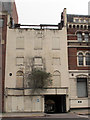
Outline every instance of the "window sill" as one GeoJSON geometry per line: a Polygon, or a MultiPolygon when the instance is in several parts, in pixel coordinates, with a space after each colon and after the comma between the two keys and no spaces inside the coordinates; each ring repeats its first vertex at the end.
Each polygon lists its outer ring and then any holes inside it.
{"type": "Polygon", "coordinates": [[[34,48],[34,50],[42,50],[42,48],[34,48]]]}
{"type": "Polygon", "coordinates": [[[16,50],[24,50],[24,48],[16,48],[16,50]]]}
{"type": "Polygon", "coordinates": [[[54,50],[61,50],[59,49],[51,49],[54,50]]]}
{"type": "Polygon", "coordinates": [[[16,64],[16,66],[25,66],[22,64],[16,64]]]}
{"type": "Polygon", "coordinates": [[[90,67],[90,65],[79,65],[76,67],[90,67]]]}

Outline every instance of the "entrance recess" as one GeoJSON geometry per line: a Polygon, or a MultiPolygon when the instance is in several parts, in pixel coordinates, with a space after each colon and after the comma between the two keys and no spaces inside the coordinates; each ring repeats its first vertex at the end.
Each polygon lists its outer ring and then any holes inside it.
{"type": "Polygon", "coordinates": [[[45,112],[48,113],[62,113],[66,112],[66,95],[45,95],[45,112]]]}

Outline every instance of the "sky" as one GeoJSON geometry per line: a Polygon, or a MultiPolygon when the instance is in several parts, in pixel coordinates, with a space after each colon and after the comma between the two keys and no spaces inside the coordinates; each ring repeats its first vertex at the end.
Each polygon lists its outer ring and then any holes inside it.
{"type": "Polygon", "coordinates": [[[60,22],[61,14],[61,13],[65,7],[67,10],[67,14],[73,14],[88,15],[88,4],[89,0],[15,0],[18,14],[19,18],[19,23],[21,24],[25,24],[29,25],[34,24],[40,25],[38,24],[58,24],[60,22]]]}

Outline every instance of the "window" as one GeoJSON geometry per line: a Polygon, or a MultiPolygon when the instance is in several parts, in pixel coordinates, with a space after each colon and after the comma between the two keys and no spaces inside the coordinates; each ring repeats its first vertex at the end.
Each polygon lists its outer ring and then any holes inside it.
{"type": "Polygon", "coordinates": [[[0,19],[0,28],[2,28],[4,24],[4,20],[2,19],[0,19]]]}
{"type": "Polygon", "coordinates": [[[34,48],[35,50],[40,49],[42,49],[42,37],[37,37],[37,39],[34,39],[34,48]]]}
{"type": "Polygon", "coordinates": [[[82,33],[77,33],[77,39],[80,43],[82,40],[82,33]]]}
{"type": "Polygon", "coordinates": [[[23,75],[24,77],[23,71],[17,71],[16,76],[16,87],[18,88],[22,88],[24,83],[23,82],[23,75]]]}
{"type": "Polygon", "coordinates": [[[24,37],[18,37],[16,40],[16,48],[19,49],[24,49],[24,37]]]}
{"type": "Polygon", "coordinates": [[[87,26],[85,24],[84,29],[87,29],[87,26]]]}
{"type": "Polygon", "coordinates": [[[88,42],[89,40],[89,34],[87,33],[86,32],[84,38],[85,42],[88,42]]]}
{"type": "Polygon", "coordinates": [[[73,28],[75,28],[75,25],[73,25],[73,28]]]}
{"type": "Polygon", "coordinates": [[[90,20],[86,20],[86,23],[90,22],[88,21],[90,20]]]}
{"type": "Polygon", "coordinates": [[[83,29],[83,25],[81,25],[81,29],[83,29]]]}
{"type": "Polygon", "coordinates": [[[84,65],[84,57],[82,52],[78,53],[78,65],[84,65]]]}
{"type": "Polygon", "coordinates": [[[60,39],[58,37],[54,37],[53,39],[52,37],[52,49],[55,50],[59,50],[60,48],[60,39]]]}
{"type": "Polygon", "coordinates": [[[17,57],[16,60],[16,65],[23,65],[24,61],[24,57],[17,57]]]}
{"type": "Polygon", "coordinates": [[[84,23],[84,19],[81,19],[80,22],[83,23],[84,23]]]}
{"type": "Polygon", "coordinates": [[[69,28],[72,28],[72,25],[69,25],[69,28]]]}
{"type": "Polygon", "coordinates": [[[42,57],[35,57],[34,60],[34,69],[41,70],[43,70],[43,61],[42,57]]]}
{"type": "Polygon", "coordinates": [[[81,66],[85,66],[90,65],[90,52],[88,50],[87,52],[83,53],[85,52],[78,52],[77,57],[78,65],[81,66]]]}
{"type": "Polygon", "coordinates": [[[75,19],[75,22],[78,23],[79,21],[79,19],[75,19]]]}
{"type": "Polygon", "coordinates": [[[82,97],[87,97],[88,96],[87,91],[87,78],[77,78],[77,95],[79,98],[82,97]]]}
{"type": "Polygon", "coordinates": [[[53,58],[53,65],[60,65],[60,58],[53,58]]]}
{"type": "Polygon", "coordinates": [[[60,87],[61,80],[60,76],[60,72],[59,71],[55,71],[53,75],[53,86],[56,87],[60,87]]]}
{"type": "Polygon", "coordinates": [[[40,57],[35,57],[34,60],[34,64],[37,65],[42,65],[42,58],[40,57]]]}
{"type": "Polygon", "coordinates": [[[85,57],[86,59],[86,65],[90,65],[90,53],[86,53],[85,57]]]}

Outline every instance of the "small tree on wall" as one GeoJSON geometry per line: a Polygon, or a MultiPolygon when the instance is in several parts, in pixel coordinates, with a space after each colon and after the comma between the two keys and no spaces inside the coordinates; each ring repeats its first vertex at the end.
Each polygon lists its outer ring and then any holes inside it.
{"type": "Polygon", "coordinates": [[[26,60],[30,62],[27,62],[29,63],[25,62],[25,68],[29,68],[27,69],[29,70],[25,71],[25,78],[28,88],[31,88],[32,90],[32,92],[40,92],[40,90],[45,90],[42,88],[47,88],[48,86],[52,84],[52,78],[51,80],[52,75],[50,73],[46,72],[46,69],[38,70],[40,69],[34,68],[33,59],[32,58],[28,58],[28,60],[26,60]]]}
{"type": "Polygon", "coordinates": [[[33,89],[35,91],[38,89],[42,89],[46,87],[48,87],[48,84],[49,86],[52,82],[51,78],[51,74],[46,72],[47,71],[45,71],[34,69],[35,70],[31,71],[31,75],[30,73],[27,78],[28,80],[29,87],[33,89]]]}

